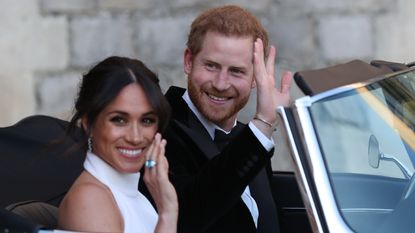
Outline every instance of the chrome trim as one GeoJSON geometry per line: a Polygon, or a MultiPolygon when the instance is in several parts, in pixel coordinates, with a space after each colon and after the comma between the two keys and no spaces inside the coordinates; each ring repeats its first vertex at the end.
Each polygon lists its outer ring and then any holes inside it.
{"type": "Polygon", "coordinates": [[[393,212],[393,209],[389,209],[372,208],[342,208],[341,211],[345,213],[361,213],[370,212],[385,213],[389,213],[393,212]]]}
{"type": "MultiPolygon", "coordinates": [[[[400,161],[393,156],[391,155],[386,154],[382,152],[381,153],[381,157],[380,159],[382,160],[394,162],[398,167],[399,168],[406,179],[411,179],[412,175],[409,169],[400,161]]],[[[406,200],[406,197],[405,198],[406,200]]]]}
{"type": "Polygon", "coordinates": [[[296,179],[297,179],[306,210],[310,223],[313,232],[323,232],[322,227],[319,216],[317,212],[316,205],[312,196],[309,184],[306,176],[304,170],[303,164],[302,164],[292,132],[291,128],[289,124],[285,110],[283,107],[278,107],[277,110],[283,121],[284,126],[286,130],[288,140],[291,146],[290,146],[293,163],[298,166],[294,166],[296,179]]]}
{"type": "Polygon", "coordinates": [[[353,232],[344,221],[338,209],[328,177],[327,171],[313,126],[308,108],[301,105],[302,101],[299,101],[293,110],[298,118],[297,122],[300,133],[303,137],[303,141],[302,142],[305,149],[305,156],[307,156],[308,166],[310,167],[312,178],[315,184],[321,207],[322,207],[325,220],[329,232],[334,232],[338,233],[347,232],[353,232]]]}
{"type": "Polygon", "coordinates": [[[358,84],[353,84],[346,86],[339,87],[331,90],[326,91],[310,97],[311,96],[306,96],[296,99],[294,105],[298,107],[310,107],[313,103],[322,99],[342,93],[351,90],[355,89],[364,85],[360,83],[358,84]]]}
{"type": "Polygon", "coordinates": [[[296,100],[295,99],[294,106],[301,107],[310,107],[313,102],[310,96],[305,96],[300,98],[296,100]]]}

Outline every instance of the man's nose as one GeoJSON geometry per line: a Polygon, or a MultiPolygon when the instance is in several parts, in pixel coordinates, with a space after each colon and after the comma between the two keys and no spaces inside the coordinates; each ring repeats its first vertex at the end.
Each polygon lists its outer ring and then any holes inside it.
{"type": "Polygon", "coordinates": [[[213,85],[216,89],[220,90],[224,90],[228,89],[230,85],[229,82],[229,76],[225,69],[223,70],[217,74],[213,83],[213,85]]]}

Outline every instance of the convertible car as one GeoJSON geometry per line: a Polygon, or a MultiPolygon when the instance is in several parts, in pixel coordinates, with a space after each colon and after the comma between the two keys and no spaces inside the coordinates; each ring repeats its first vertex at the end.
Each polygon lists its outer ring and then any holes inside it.
{"type": "Polygon", "coordinates": [[[370,65],[358,60],[319,70],[299,72],[295,74],[295,80],[306,96],[297,99],[290,107],[277,109],[284,123],[295,166],[295,174],[312,232],[365,232],[369,233],[404,232],[412,232],[415,227],[415,223],[412,219],[415,213],[415,178],[414,174],[415,158],[415,69],[408,65],[378,61],[373,61],[370,65]]]}
{"type": "MultiPolygon", "coordinates": [[[[294,172],[274,172],[271,180],[274,196],[279,213],[281,229],[282,233],[329,232],[396,233],[414,231],[415,223],[411,218],[415,215],[415,134],[415,68],[410,64],[393,63],[381,61],[374,61],[369,64],[358,60],[318,70],[302,71],[295,73],[295,82],[305,95],[297,99],[288,107],[281,107],[277,109],[281,119],[280,129],[286,136],[294,166],[294,172]]],[[[0,128],[0,184],[2,188],[0,199],[0,232],[56,232],[56,210],[63,196],[82,169],[83,156],[76,144],[77,138],[63,137],[68,122],[45,116],[30,116],[10,127],[0,128]],[[44,222],[45,216],[40,216],[36,213],[39,209],[51,216],[46,216],[52,222],[44,222]],[[25,208],[32,205],[37,208],[25,208]]]]}

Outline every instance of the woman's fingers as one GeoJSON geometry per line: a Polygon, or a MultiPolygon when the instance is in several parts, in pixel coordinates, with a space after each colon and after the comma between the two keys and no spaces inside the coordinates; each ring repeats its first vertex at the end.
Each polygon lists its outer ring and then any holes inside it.
{"type": "Polygon", "coordinates": [[[173,213],[177,216],[177,196],[175,190],[173,186],[170,182],[168,176],[168,164],[167,160],[165,156],[165,152],[166,140],[162,139],[160,134],[156,134],[153,142],[148,154],[147,158],[154,160],[157,162],[156,166],[151,168],[146,167],[145,175],[144,176],[144,180],[148,189],[156,204],[158,211],[162,212],[166,212],[173,213]]]}
{"type": "Polygon", "coordinates": [[[161,136],[158,132],[155,136],[153,143],[154,143],[154,149],[152,153],[151,158],[155,163],[155,167],[151,168],[151,172],[154,173],[156,173],[158,169],[157,168],[159,165],[159,160],[160,142],[161,136]]]}
{"type": "Polygon", "coordinates": [[[145,169],[148,170],[156,170],[151,168],[157,165],[158,158],[159,146],[161,135],[158,133],[157,133],[154,138],[152,143],[146,155],[145,169]]]}
{"type": "MultiPolygon", "coordinates": [[[[152,159],[152,155],[154,150],[155,145],[155,141],[153,140],[146,154],[146,161],[148,161],[152,159]]],[[[147,168],[147,163],[146,166],[147,168]]]]}
{"type": "Polygon", "coordinates": [[[168,165],[167,160],[165,157],[165,150],[166,140],[164,139],[162,139],[159,145],[159,150],[158,157],[159,165],[157,168],[160,176],[161,176],[164,178],[168,177],[168,165]]]}
{"type": "MultiPolygon", "coordinates": [[[[165,147],[166,143],[167,143],[165,139],[161,139],[161,134],[157,133],[147,155],[147,159],[155,162],[157,164],[152,167],[146,166],[145,179],[146,182],[149,182],[149,185],[158,186],[168,181],[168,163],[165,157],[165,147]]],[[[147,160],[146,164],[149,162],[147,160]]]]}

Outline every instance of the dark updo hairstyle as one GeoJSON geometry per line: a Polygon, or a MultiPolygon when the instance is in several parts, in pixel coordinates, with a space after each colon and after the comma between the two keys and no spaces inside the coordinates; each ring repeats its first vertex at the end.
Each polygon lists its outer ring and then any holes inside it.
{"type": "Polygon", "coordinates": [[[87,73],[83,77],[79,89],[78,96],[75,102],[74,111],[75,112],[69,124],[68,133],[74,132],[78,125],[79,120],[86,115],[88,127],[87,131],[82,130],[86,135],[84,136],[89,136],[91,126],[93,126],[98,116],[103,110],[108,105],[117,97],[123,88],[132,83],[136,83],[142,87],[149,102],[155,113],[158,117],[158,131],[161,132],[166,128],[170,115],[170,106],[164,96],[160,88],[157,76],[139,60],[123,57],[112,56],[107,58],[96,65],[87,73]]]}

